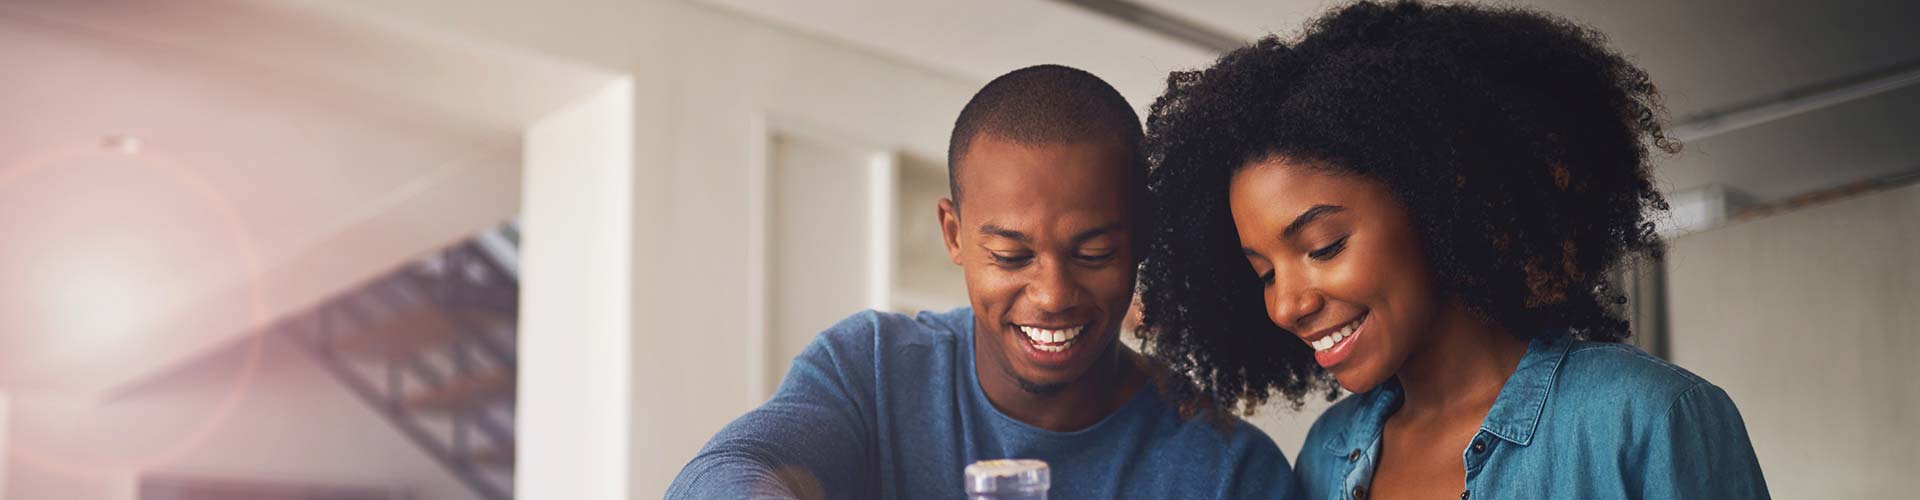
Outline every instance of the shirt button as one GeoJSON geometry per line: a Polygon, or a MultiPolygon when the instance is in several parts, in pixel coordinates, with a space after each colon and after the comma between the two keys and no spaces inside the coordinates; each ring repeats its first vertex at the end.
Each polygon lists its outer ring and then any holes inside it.
{"type": "Polygon", "coordinates": [[[1460,500],[1468,500],[1470,496],[1470,490],[1466,491],[1462,491],[1464,492],[1460,495],[1460,500]]]}
{"type": "Polygon", "coordinates": [[[1367,493],[1365,486],[1356,486],[1353,490],[1353,497],[1357,500],[1365,500],[1367,493]]]}
{"type": "Polygon", "coordinates": [[[1360,457],[1362,452],[1358,449],[1354,449],[1350,454],[1348,458],[1350,462],[1356,462],[1360,457]]]}
{"type": "Polygon", "coordinates": [[[1484,441],[1479,441],[1477,440],[1473,442],[1471,449],[1475,453],[1483,453],[1486,448],[1484,441]]]}

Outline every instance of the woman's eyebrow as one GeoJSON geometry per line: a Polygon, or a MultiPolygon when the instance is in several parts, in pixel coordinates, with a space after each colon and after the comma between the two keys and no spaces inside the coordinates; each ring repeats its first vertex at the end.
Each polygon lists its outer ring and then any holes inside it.
{"type": "Polygon", "coordinates": [[[1346,210],[1343,206],[1321,204],[1311,207],[1298,216],[1282,230],[1282,238],[1292,238],[1307,225],[1325,216],[1346,210]]]}

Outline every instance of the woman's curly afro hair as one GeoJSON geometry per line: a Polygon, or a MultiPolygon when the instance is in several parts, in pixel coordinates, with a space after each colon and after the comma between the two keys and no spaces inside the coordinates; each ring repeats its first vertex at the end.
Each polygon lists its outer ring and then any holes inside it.
{"type": "Polygon", "coordinates": [[[1608,283],[1608,273],[1629,256],[1658,254],[1660,245],[1647,215],[1667,207],[1649,179],[1650,146],[1672,154],[1680,146],[1663,135],[1657,91],[1644,73],[1605,46],[1602,34],[1559,18],[1523,9],[1404,2],[1352,4],[1314,21],[1296,43],[1270,36],[1222,57],[1210,68],[1170,74],[1165,94],[1152,105],[1144,153],[1150,166],[1151,233],[1142,272],[1143,329],[1149,353],[1192,382],[1162,387],[1190,413],[1215,409],[1251,413],[1276,391],[1297,408],[1310,391],[1335,396],[1337,383],[1313,360],[1311,348],[1268,320],[1257,279],[1243,256],[1227,206],[1230,176],[1249,164],[1277,157],[1382,182],[1410,213],[1437,283],[1478,317],[1523,338],[1559,330],[1586,340],[1618,342],[1629,334],[1617,311],[1622,298],[1608,283]]]}

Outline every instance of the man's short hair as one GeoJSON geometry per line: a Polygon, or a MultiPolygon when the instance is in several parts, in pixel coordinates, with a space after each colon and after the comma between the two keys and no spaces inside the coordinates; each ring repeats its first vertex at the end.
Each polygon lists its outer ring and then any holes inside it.
{"type": "Polygon", "coordinates": [[[960,113],[950,137],[947,160],[951,197],[957,208],[961,198],[958,172],[962,158],[975,136],[989,135],[1024,145],[1053,144],[1094,140],[1108,140],[1125,149],[1133,160],[1132,174],[1144,182],[1144,166],[1137,157],[1142,131],[1138,116],[1122,95],[1102,79],[1085,71],[1060,65],[1038,65],[1015,70],[992,80],[974,95],[960,113]]]}

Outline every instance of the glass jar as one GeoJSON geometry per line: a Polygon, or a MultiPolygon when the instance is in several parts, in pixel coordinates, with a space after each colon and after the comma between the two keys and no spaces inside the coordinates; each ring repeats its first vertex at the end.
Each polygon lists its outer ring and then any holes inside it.
{"type": "Polygon", "coordinates": [[[1047,500],[1050,483],[1050,473],[1048,465],[1044,461],[1028,459],[979,460],[964,469],[966,491],[970,500],[1047,500]]]}

